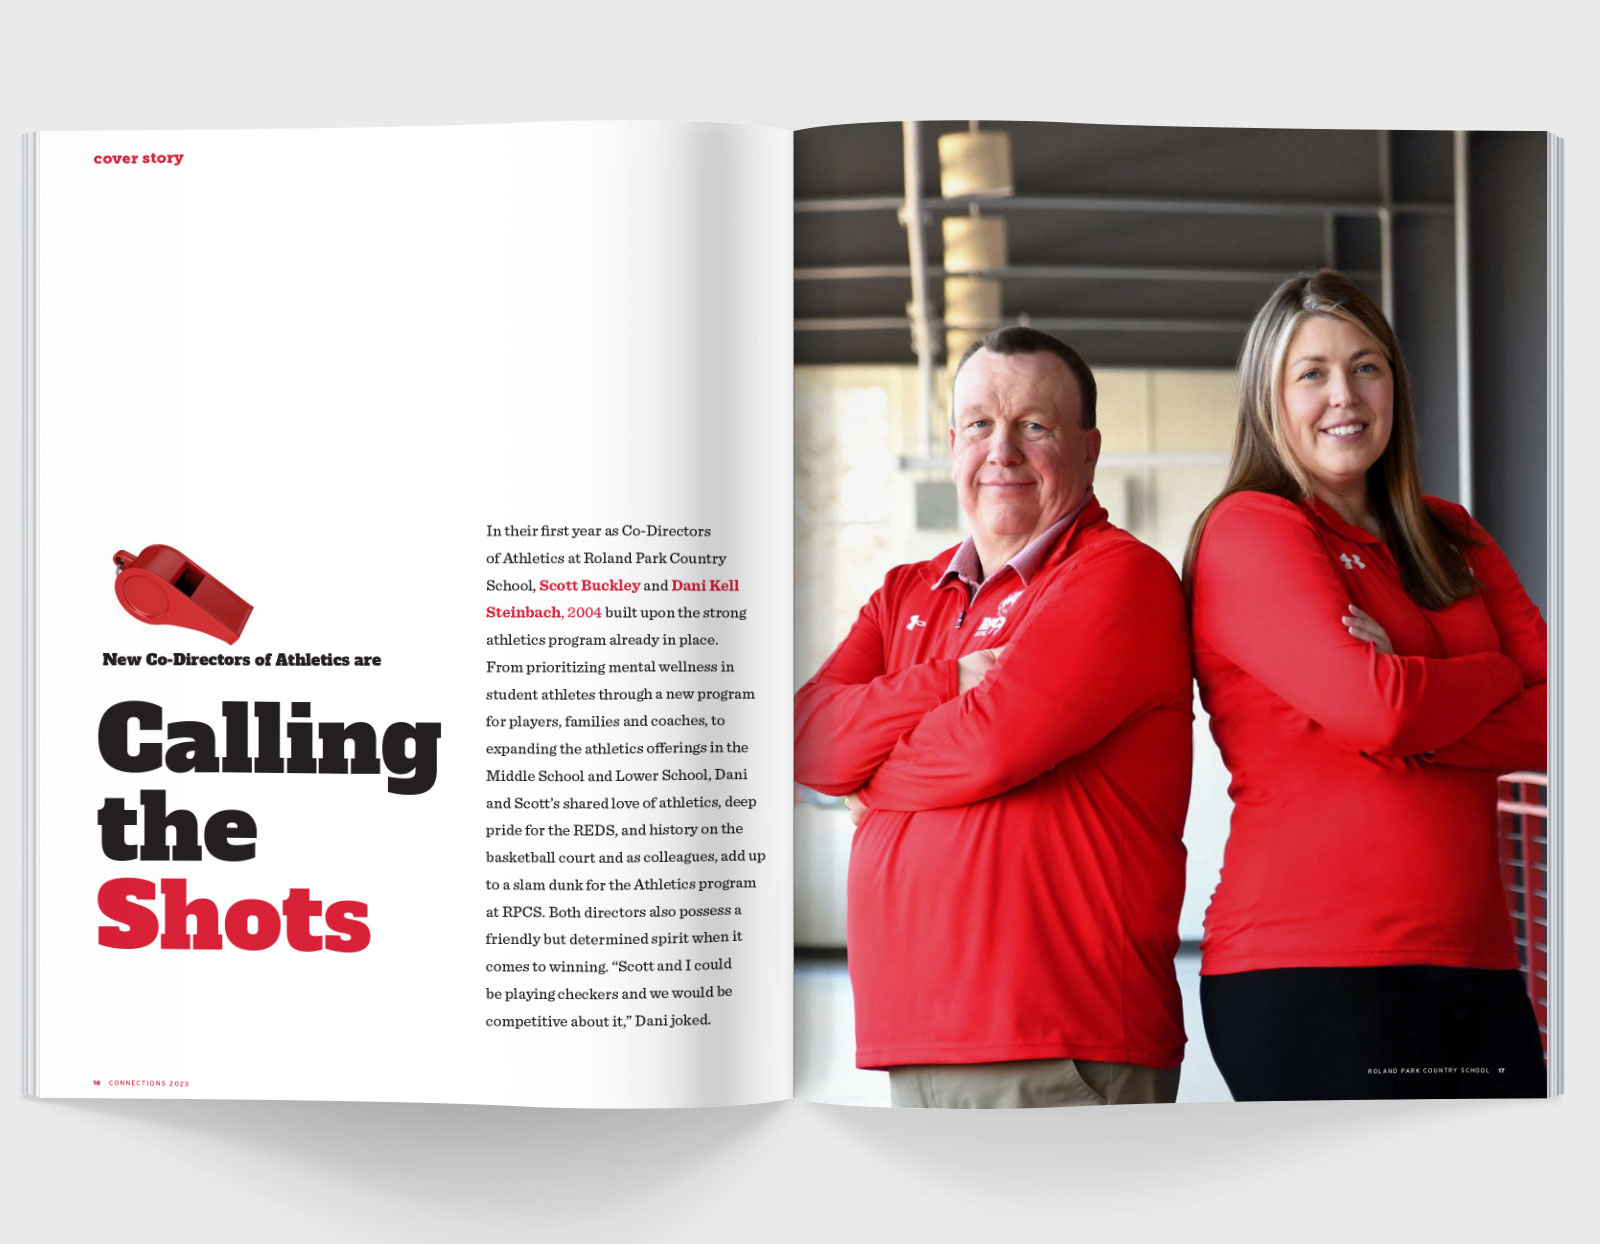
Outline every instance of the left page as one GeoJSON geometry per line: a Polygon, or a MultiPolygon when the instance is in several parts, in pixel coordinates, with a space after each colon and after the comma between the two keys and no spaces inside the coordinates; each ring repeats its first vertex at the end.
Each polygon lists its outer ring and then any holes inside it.
{"type": "Polygon", "coordinates": [[[619,1107],[729,1104],[788,1097],[791,1085],[788,668],[790,661],[790,135],[750,128],[601,123],[390,130],[44,134],[32,140],[34,352],[29,550],[32,883],[29,1090],[45,1096],[348,1099],[619,1107]]]}

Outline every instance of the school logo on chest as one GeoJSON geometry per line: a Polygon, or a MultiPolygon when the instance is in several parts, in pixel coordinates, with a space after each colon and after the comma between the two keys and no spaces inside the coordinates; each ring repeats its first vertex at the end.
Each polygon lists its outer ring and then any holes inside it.
{"type": "Polygon", "coordinates": [[[1004,627],[1010,609],[1024,593],[1020,590],[1010,594],[999,603],[996,614],[984,618],[976,631],[976,638],[981,640],[997,633],[1004,627]]]}

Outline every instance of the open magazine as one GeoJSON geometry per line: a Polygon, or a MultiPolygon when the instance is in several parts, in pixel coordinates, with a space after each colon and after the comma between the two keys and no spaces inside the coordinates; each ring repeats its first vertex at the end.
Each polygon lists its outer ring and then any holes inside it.
{"type": "MultiPolygon", "coordinates": [[[[1023,1105],[1255,1096],[1232,1065],[1291,995],[1218,997],[1275,972],[1327,1005],[1329,972],[1430,999],[1437,988],[1495,989],[1522,1078],[1472,1048],[1364,1067],[1364,1096],[1531,1095],[1559,1091],[1558,803],[1542,759],[1560,587],[1546,571],[1558,436],[1559,145],[1542,135],[1358,134],[922,122],[809,130],[605,123],[368,130],[37,134],[26,139],[25,596],[26,1092],[42,1096],[389,1100],[599,1107],[726,1105],[798,1097],[856,1103],[1023,1105]],[[1337,270],[1379,320],[1310,316],[1368,337],[1316,346],[1350,416],[1329,461],[1385,454],[1403,346],[1412,468],[1457,578],[1412,616],[1413,563],[1393,563],[1394,614],[1373,599],[1284,667],[1324,672],[1306,701],[1231,649],[1193,572],[1245,523],[1225,504],[1180,585],[1191,528],[1232,479],[1240,348],[1275,288],[1311,270],[1337,270]],[[1329,790],[1378,790],[1346,848],[1301,835],[1295,886],[1241,897],[1238,879],[1282,862],[1245,810],[1285,794],[1230,735],[1234,673],[1264,679],[1257,704],[1326,750],[1329,790]],[[1027,1063],[1056,1078],[1044,1096],[965,1100],[946,1075],[1027,1063]],[[1367,679],[1385,695],[1393,731],[1347,738],[1335,700],[1367,679]],[[1367,893],[1351,931],[1313,881],[1367,893]],[[1340,943],[1280,951],[1260,930],[1309,921],[1297,936],[1340,943]],[[1465,817],[1467,848],[1440,844],[1465,817]]],[[[1376,533],[1307,497],[1271,497],[1267,519],[1334,540],[1307,582],[1388,565],[1401,512],[1379,507],[1376,533]]],[[[1274,569],[1252,620],[1298,597],[1274,569]]],[[[1303,779],[1301,805],[1338,802],[1303,779]]]]}

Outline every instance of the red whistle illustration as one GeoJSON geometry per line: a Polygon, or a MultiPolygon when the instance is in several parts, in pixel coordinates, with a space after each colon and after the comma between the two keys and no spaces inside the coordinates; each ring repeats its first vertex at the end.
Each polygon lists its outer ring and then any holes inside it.
{"type": "Polygon", "coordinates": [[[176,625],[200,631],[232,644],[239,638],[254,607],[176,549],[160,544],[146,546],[137,557],[124,550],[113,555],[118,571],[115,586],[118,601],[135,619],[154,625],[176,625]]]}

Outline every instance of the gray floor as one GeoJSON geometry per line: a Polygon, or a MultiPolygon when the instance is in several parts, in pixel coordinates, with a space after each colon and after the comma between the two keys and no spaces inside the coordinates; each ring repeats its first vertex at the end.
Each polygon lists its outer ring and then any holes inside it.
{"type": "MultiPolygon", "coordinates": [[[[876,1106],[888,1106],[888,1078],[886,1073],[860,1070],[854,1067],[853,1005],[847,973],[842,960],[812,959],[797,961],[795,983],[795,1096],[830,1103],[876,1106]]],[[[1180,1103],[1232,1100],[1205,1043],[1199,1005],[1199,949],[1185,948],[1178,953],[1177,968],[1189,1041],[1186,1051],[1178,1099],[1180,1103]]]]}

